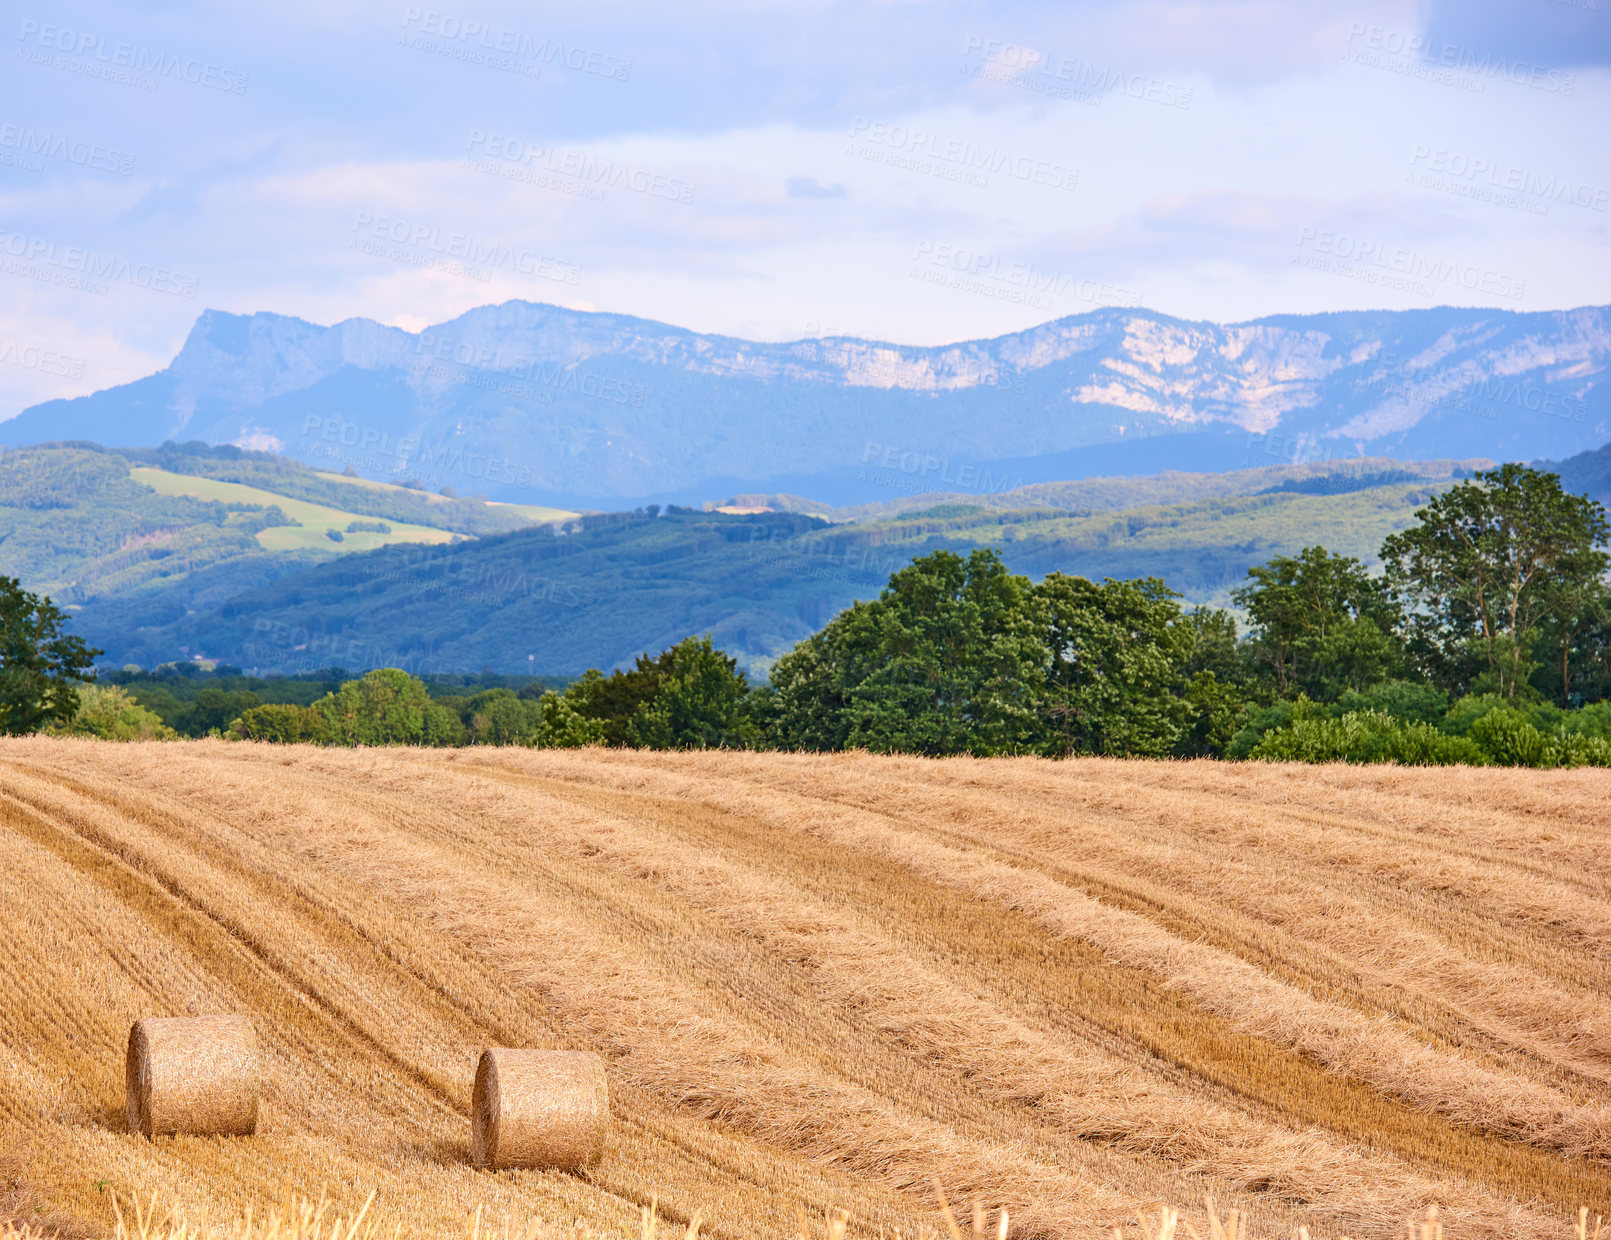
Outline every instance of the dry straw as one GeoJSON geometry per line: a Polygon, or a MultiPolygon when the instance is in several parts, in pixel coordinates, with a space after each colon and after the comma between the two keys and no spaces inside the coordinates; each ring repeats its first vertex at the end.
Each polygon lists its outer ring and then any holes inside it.
{"type": "Polygon", "coordinates": [[[236,1015],[192,1018],[147,1018],[136,1022],[130,1030],[126,1064],[128,1122],[130,1131],[150,1137],[178,1134],[237,1136],[252,1134],[256,1128],[260,1079],[260,1065],[256,1036],[248,1019],[236,1015]]]}
{"type": "MultiPolygon", "coordinates": [[[[317,1203],[288,1191],[286,1206],[257,1215],[250,1205],[227,1233],[229,1240],[384,1240],[378,1220],[367,1219],[377,1195],[373,1190],[351,1219],[337,1211],[322,1192],[317,1203]]],[[[170,1206],[162,1218],[156,1194],[146,1206],[133,1197],[127,1215],[116,1191],[111,1198],[117,1221],[111,1240],[201,1240],[205,1234],[185,1222],[178,1206],[170,1206]]],[[[1211,1197],[1206,1199],[1208,1234],[1206,1238],[1174,1208],[1159,1207],[1156,1223],[1145,1211],[1136,1215],[1141,1240],[1253,1240],[1235,1209],[1223,1220],[1211,1197]]],[[[479,1206],[464,1227],[470,1240],[613,1240],[611,1231],[594,1233],[590,1226],[556,1227],[537,1219],[483,1228],[483,1210],[479,1206]]],[[[971,1238],[964,1234],[942,1191],[938,1196],[945,1232],[920,1224],[913,1240],[991,1240],[987,1212],[981,1204],[974,1207],[971,1238]]],[[[625,1227],[613,1235],[620,1240],[662,1240],[657,1199],[642,1208],[638,1234],[625,1227]]],[[[64,1240],[61,1233],[33,1224],[0,1220],[0,1240],[64,1240]]],[[[1393,1240],[1446,1240],[1435,1205],[1419,1224],[1413,1222],[1393,1240]]],[[[832,1210],[822,1220],[822,1240],[847,1240],[849,1218],[844,1210],[832,1210]]],[[[1587,1208],[1579,1208],[1575,1240],[1601,1240],[1602,1219],[1596,1216],[1591,1234],[1587,1208]]],[[[696,1210],[682,1233],[681,1240],[699,1240],[703,1214],[696,1210]]],[[[797,1207],[800,1240],[814,1240],[815,1230],[802,1207],[797,1207]]],[[[1008,1214],[1004,1208],[998,1212],[993,1240],[1009,1240],[1008,1214]]],[[[393,1231],[393,1240],[419,1234],[399,1222],[393,1231]]],[[[1128,1229],[1115,1226],[1112,1240],[1129,1240],[1128,1229]]],[[[1298,1227],[1291,1240],[1311,1240],[1307,1227],[1298,1227]]],[[[675,1240],[673,1229],[663,1240],[675,1240]]]]}
{"type": "Polygon", "coordinates": [[[601,1158],[609,1115],[608,1090],[602,1058],[593,1053],[492,1048],[483,1052],[474,1081],[471,1160],[477,1166],[496,1170],[515,1167],[577,1170],[594,1165],[601,1158]]]}

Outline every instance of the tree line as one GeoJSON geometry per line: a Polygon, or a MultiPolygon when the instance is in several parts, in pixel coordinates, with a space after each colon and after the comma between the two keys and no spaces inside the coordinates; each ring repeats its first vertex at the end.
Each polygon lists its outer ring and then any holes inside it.
{"type": "Polygon", "coordinates": [[[312,703],[264,703],[241,710],[220,732],[241,739],[332,744],[600,744],[664,749],[730,747],[949,754],[1112,755],[1611,766],[1611,592],[1606,583],[1608,518],[1600,503],[1564,492],[1556,475],[1507,464],[1441,492],[1381,548],[1382,572],[1317,545],[1253,568],[1232,597],[1248,621],[1243,633],[1229,610],[1184,606],[1160,578],[1092,581],[1056,572],[1037,583],[1012,573],[993,549],[925,554],[894,572],[879,598],[853,604],[777,661],[766,684],[751,685],[732,658],[698,636],[608,675],[594,669],[561,690],[529,695],[498,687],[445,703],[404,672],[387,668],[341,685],[312,703]]]}

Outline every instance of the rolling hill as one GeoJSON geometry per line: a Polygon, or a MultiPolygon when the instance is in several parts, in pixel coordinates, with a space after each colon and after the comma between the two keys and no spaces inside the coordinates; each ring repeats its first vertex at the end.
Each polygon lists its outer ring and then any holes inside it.
{"type": "Polygon", "coordinates": [[[358,318],[328,327],[274,314],[203,313],[172,363],[158,374],[78,399],[47,402],[0,426],[10,444],[73,436],[124,447],[182,438],[268,449],[327,470],[349,466],[365,477],[482,492],[499,500],[614,509],[650,500],[692,503],[739,491],[787,492],[838,505],[894,499],[891,488],[984,492],[1040,482],[1177,469],[1208,472],[1264,463],[1355,457],[1528,459],[1569,456],[1611,440],[1611,307],[1531,314],[1457,308],[1276,317],[1226,326],[1135,310],[1103,309],[998,338],[925,348],[839,337],[771,344],[708,335],[640,319],[515,301],[474,310],[417,334],[358,318]]]}
{"type": "Polygon", "coordinates": [[[1576,1205],[1611,1201],[1607,1127],[1611,862],[1607,772],[1341,767],[612,751],[338,751],[206,741],[149,745],[10,737],[0,742],[0,978],[0,1149],[10,1151],[6,1183],[82,1235],[109,1231],[109,1191],[163,1195],[208,1229],[321,1184],[349,1216],[372,1189],[378,1234],[462,1235],[472,1209],[493,1237],[506,1217],[549,1219],[548,1235],[626,1235],[650,1200],[679,1235],[697,1210],[711,1240],[785,1240],[842,1206],[856,1236],[941,1234],[932,1180],[958,1205],[1009,1206],[1016,1236],[1050,1240],[1132,1235],[1137,1210],[1174,1201],[1203,1235],[1202,1194],[1246,1215],[1249,1236],[1398,1236],[1434,1202],[1456,1240],[1572,1235],[1576,1205]],[[487,1045],[591,1049],[606,1058],[614,1116],[602,1163],[589,1174],[475,1172],[466,1161],[475,1057],[487,1045]],[[254,1137],[145,1140],[123,1131],[123,1046],[133,1019],[191,1012],[247,1015],[264,1045],[263,1103],[254,1137]]]}
{"type": "MultiPolygon", "coordinates": [[[[75,444],[0,455],[0,570],[73,610],[74,630],[107,653],[102,664],[143,666],[204,656],[267,673],[395,665],[420,673],[502,672],[562,675],[623,664],[695,633],[711,633],[753,676],[846,605],[878,594],[892,571],[929,550],[997,547],[1014,570],[1038,578],[1051,570],[1100,577],[1160,576],[1190,602],[1224,606],[1249,567],[1317,543],[1371,562],[1385,534],[1404,527],[1432,493],[1489,462],[1365,458],[1204,474],[1074,480],[982,495],[940,492],[842,509],[785,496],[745,495],[724,509],[658,508],[590,515],[459,498],[318,471],[268,454],[193,445],[115,451],[75,444]]],[[[1596,453],[1558,465],[1596,498],[1610,499],[1596,453]]]]}
{"type": "Polygon", "coordinates": [[[321,474],[280,458],[200,445],[110,451],[90,443],[69,443],[0,453],[0,571],[81,614],[112,604],[145,625],[168,622],[315,563],[349,552],[399,544],[443,545],[479,534],[531,528],[538,521],[575,515],[557,510],[523,509],[375,484],[360,479],[321,474]]]}
{"type": "Polygon", "coordinates": [[[1370,561],[1386,534],[1409,524],[1417,507],[1450,482],[1447,475],[1324,495],[1284,490],[1109,512],[1076,513],[1050,508],[995,510],[953,502],[887,519],[836,524],[796,513],[733,514],[682,509],[584,516],[575,522],[437,547],[395,546],[315,564],[181,615],[155,614],[144,600],[107,599],[79,613],[80,632],[109,651],[111,662],[156,663],[183,649],[248,668],[294,672],[329,667],[397,666],[418,673],[473,670],[566,673],[624,664],[694,634],[709,633],[753,675],[856,599],[876,596],[892,572],[920,553],[997,546],[1012,569],[1037,578],[1054,570],[1092,577],[1161,576],[1191,601],[1223,603],[1251,566],[1317,542],[1370,561]]]}

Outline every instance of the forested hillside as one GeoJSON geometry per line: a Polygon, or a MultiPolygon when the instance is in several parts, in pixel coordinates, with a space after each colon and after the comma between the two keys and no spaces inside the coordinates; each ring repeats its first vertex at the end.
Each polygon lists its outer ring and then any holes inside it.
{"type": "Polygon", "coordinates": [[[287,522],[284,512],[274,507],[251,507],[179,494],[161,494],[132,478],[129,459],[91,445],[25,449],[0,455],[0,571],[72,608],[98,598],[145,593],[187,581],[195,589],[209,583],[242,589],[313,561],[311,553],[270,555],[257,539],[259,532],[287,522]]]}
{"type": "MultiPolygon", "coordinates": [[[[1227,605],[1249,568],[1317,544],[1372,564],[1385,536],[1408,525],[1416,508],[1484,462],[1402,462],[1365,457],[1210,474],[1080,480],[985,495],[935,494],[876,508],[749,513],[650,508],[581,518],[316,472],[269,454],[188,444],[115,452],[87,444],[0,453],[0,570],[72,611],[76,631],[105,652],[102,665],[155,664],[202,655],[263,672],[398,665],[416,671],[575,674],[590,666],[615,667],[695,633],[709,633],[753,675],[856,599],[874,598],[895,569],[928,551],[997,547],[1014,573],[1163,578],[1191,604],[1227,605]]],[[[1581,474],[1595,494],[1594,453],[1560,464],[1568,480],[1581,474]]],[[[790,504],[788,497],[740,496],[755,507],[790,504]]]]}
{"type": "Polygon", "coordinates": [[[547,527],[436,548],[394,547],[307,567],[193,613],[149,618],[140,600],[109,600],[82,614],[82,631],[115,662],[158,663],[182,647],[249,668],[303,671],[336,663],[351,668],[394,666],[416,671],[498,670],[561,673],[621,665],[693,633],[710,633],[754,675],[853,601],[875,596],[893,571],[925,552],[998,546],[1011,569],[1034,576],[1058,570],[1090,577],[1161,576],[1193,602],[1225,602],[1250,567],[1317,542],[1370,561],[1386,535],[1409,524],[1414,510],[1450,483],[1417,480],[1328,497],[1285,491],[1083,517],[1051,508],[997,511],[954,503],[888,520],[835,525],[797,513],[730,514],[675,508],[583,517],[560,531],[547,527]]]}

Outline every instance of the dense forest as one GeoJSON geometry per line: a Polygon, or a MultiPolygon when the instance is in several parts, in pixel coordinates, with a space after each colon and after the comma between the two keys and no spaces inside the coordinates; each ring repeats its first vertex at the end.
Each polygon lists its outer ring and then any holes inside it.
{"type": "Polygon", "coordinates": [[[1182,606],[1179,595],[1158,577],[1092,580],[1053,572],[1037,583],[1009,571],[996,550],[932,551],[895,570],[879,598],[849,606],[775,663],[767,683],[756,685],[708,637],[689,637],[626,670],[589,672],[565,686],[538,678],[418,678],[398,669],[245,683],[234,668],[209,676],[129,672],[88,692],[85,711],[64,729],[111,735],[221,734],[241,739],[332,744],[718,746],[923,753],[1170,756],[1532,765],[1611,765],[1611,596],[1606,580],[1607,513],[1598,502],[1565,492],[1554,474],[1508,464],[1437,493],[1409,527],[1384,539],[1378,575],[1357,558],[1313,546],[1253,568],[1233,596],[1250,623],[1244,634],[1228,610],[1182,606]]]}

